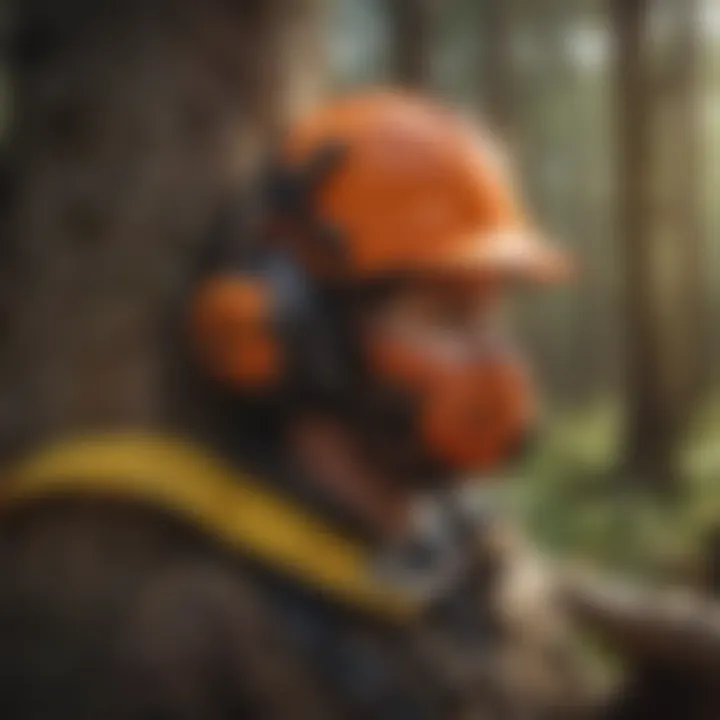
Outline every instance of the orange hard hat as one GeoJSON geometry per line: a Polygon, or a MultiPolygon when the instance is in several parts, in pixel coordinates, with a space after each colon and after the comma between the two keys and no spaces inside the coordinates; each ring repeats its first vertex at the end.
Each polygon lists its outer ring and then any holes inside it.
{"type": "MultiPolygon", "coordinates": [[[[345,260],[342,272],[358,279],[401,273],[453,273],[473,275],[499,274],[547,282],[566,276],[569,264],[564,254],[544,241],[529,224],[515,191],[500,149],[490,134],[431,101],[401,92],[377,91],[334,102],[297,123],[285,142],[283,165],[300,168],[325,146],[334,145],[345,149],[341,160],[318,189],[312,205],[319,218],[340,234],[345,260]]],[[[324,262],[320,254],[306,247],[305,264],[319,273],[341,272],[336,264],[324,262]]]]}

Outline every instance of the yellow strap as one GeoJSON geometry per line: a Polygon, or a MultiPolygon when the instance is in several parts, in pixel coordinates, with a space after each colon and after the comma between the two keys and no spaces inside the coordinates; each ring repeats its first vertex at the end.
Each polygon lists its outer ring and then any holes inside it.
{"type": "Polygon", "coordinates": [[[218,459],[182,440],[138,435],[114,435],[72,441],[47,448],[16,467],[0,491],[0,511],[50,496],[67,495],[100,496],[127,499],[163,508],[201,528],[230,547],[273,567],[341,601],[393,619],[407,619],[415,613],[416,606],[409,597],[381,582],[377,577],[367,548],[343,536],[247,476],[241,475],[218,459]]]}

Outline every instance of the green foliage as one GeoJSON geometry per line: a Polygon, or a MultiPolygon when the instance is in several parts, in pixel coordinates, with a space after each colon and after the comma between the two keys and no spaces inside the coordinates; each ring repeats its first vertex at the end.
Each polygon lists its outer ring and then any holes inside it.
{"type": "Polygon", "coordinates": [[[541,448],[528,464],[525,477],[516,488],[516,501],[531,534],[551,552],[600,565],[650,580],[680,579],[694,581],[702,570],[706,538],[720,523],[720,399],[706,406],[695,423],[684,451],[684,490],[681,496],[670,501],[631,489],[632,484],[620,471],[618,464],[621,422],[618,409],[605,405],[587,410],[561,413],[549,423],[550,427],[541,448]]]}

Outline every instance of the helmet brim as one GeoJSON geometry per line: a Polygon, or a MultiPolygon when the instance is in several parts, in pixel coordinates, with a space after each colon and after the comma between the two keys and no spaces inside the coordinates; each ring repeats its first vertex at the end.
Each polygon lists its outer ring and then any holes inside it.
{"type": "Polygon", "coordinates": [[[435,269],[444,273],[470,278],[488,278],[544,284],[557,284],[569,281],[575,274],[575,264],[569,254],[536,234],[525,231],[500,231],[490,233],[484,232],[460,242],[452,252],[445,251],[441,258],[436,259],[435,269]]]}

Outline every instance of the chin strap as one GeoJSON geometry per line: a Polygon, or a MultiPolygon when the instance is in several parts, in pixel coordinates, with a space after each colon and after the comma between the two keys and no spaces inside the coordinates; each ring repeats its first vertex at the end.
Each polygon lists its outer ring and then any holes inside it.
{"type": "Polygon", "coordinates": [[[47,448],[15,466],[0,488],[0,517],[16,508],[58,497],[93,497],[133,502],[157,508],[199,528],[228,548],[252,559],[332,599],[392,621],[410,621],[422,609],[419,598],[379,571],[371,549],[342,534],[255,479],[234,469],[206,451],[185,440],[145,435],[119,435],[115,434],[67,441],[47,448]]]}

